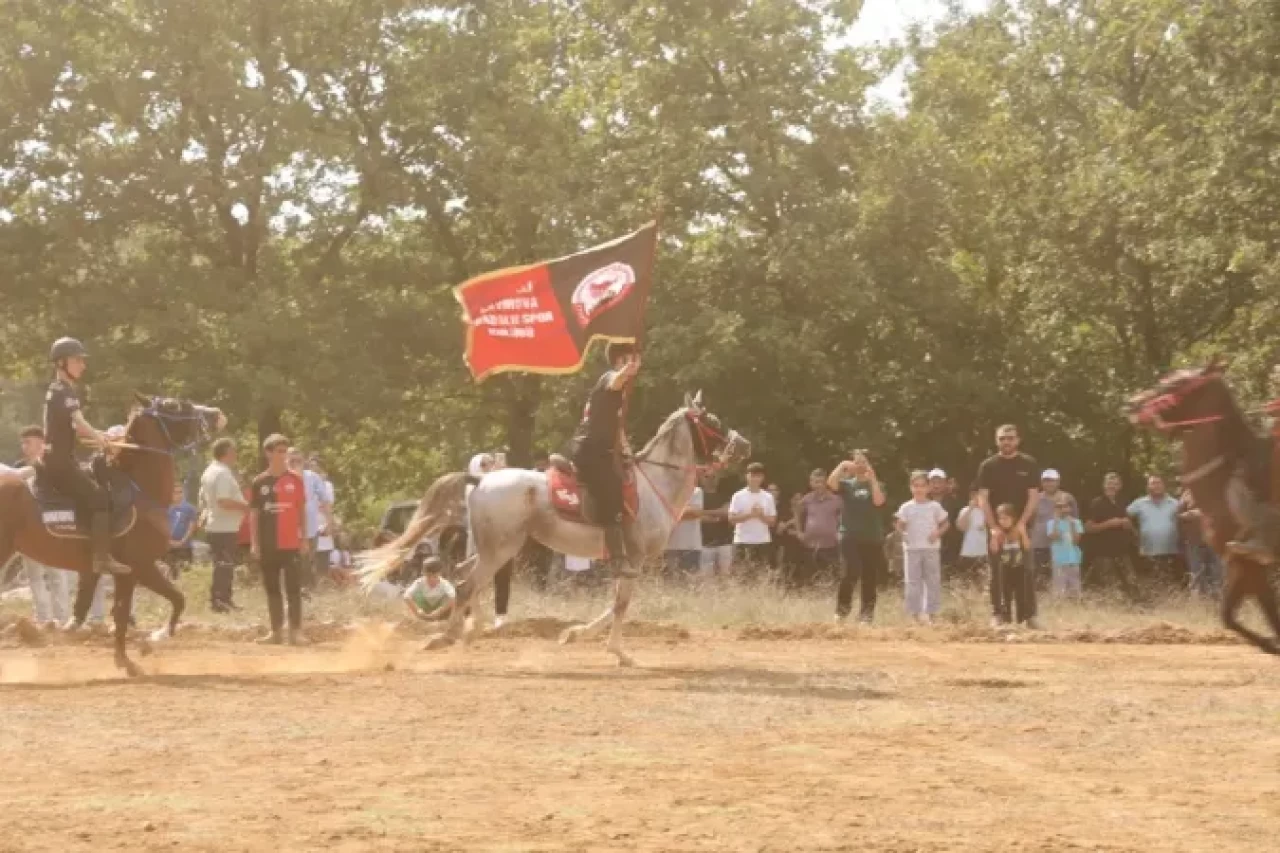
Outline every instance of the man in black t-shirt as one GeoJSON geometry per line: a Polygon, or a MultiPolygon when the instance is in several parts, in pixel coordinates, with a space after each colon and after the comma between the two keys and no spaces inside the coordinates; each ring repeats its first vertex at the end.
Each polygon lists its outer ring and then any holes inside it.
{"type": "Polygon", "coordinates": [[[1133,524],[1128,515],[1127,506],[1119,497],[1122,486],[1120,475],[1109,471],[1105,476],[1103,486],[1104,494],[1093,500],[1090,505],[1088,517],[1085,521],[1085,529],[1090,537],[1089,546],[1092,559],[1092,574],[1109,582],[1118,583],[1129,598],[1135,598],[1138,592],[1134,578],[1132,563],[1130,558],[1134,532],[1133,524]]]}
{"type": "Polygon", "coordinates": [[[623,561],[623,573],[628,571],[622,527],[623,498],[618,453],[627,450],[622,412],[627,388],[640,368],[640,358],[633,345],[615,342],[609,344],[606,352],[611,369],[601,376],[592,391],[581,422],[574,436],[574,461],[580,476],[590,492],[596,521],[604,527],[606,546],[610,559],[623,561]]]}
{"type": "Polygon", "coordinates": [[[1019,451],[1020,438],[1016,425],[1006,424],[998,428],[996,435],[998,453],[983,462],[978,471],[979,502],[985,518],[992,519],[989,553],[992,574],[990,590],[994,625],[1011,623],[1016,604],[1017,620],[1037,629],[1033,557],[1029,542],[1028,526],[1035,513],[1038,496],[1038,466],[1033,458],[1019,451]],[[995,521],[999,507],[1009,505],[1017,522],[1009,538],[1016,540],[1023,553],[1020,561],[1013,565],[1001,560],[1002,551],[1010,544],[995,521]]]}
{"type": "Polygon", "coordinates": [[[735,477],[708,473],[703,477],[704,507],[701,518],[703,557],[703,571],[710,576],[728,577],[733,565],[733,529],[728,520],[728,504],[739,487],[735,477]]]}

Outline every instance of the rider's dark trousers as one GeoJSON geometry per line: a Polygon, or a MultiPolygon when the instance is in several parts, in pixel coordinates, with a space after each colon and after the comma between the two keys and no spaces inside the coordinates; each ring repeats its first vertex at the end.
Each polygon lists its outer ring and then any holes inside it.
{"type": "Polygon", "coordinates": [[[585,439],[576,452],[574,460],[579,476],[590,492],[594,508],[593,515],[599,522],[607,524],[619,518],[623,509],[622,494],[622,482],[612,447],[601,447],[585,439]]]}
{"type": "Polygon", "coordinates": [[[109,512],[109,493],[89,476],[73,461],[55,461],[51,456],[44,464],[44,475],[52,486],[73,500],[77,506],[91,513],[109,512]]]}
{"type": "Polygon", "coordinates": [[[300,628],[302,620],[301,574],[302,566],[299,551],[262,550],[260,561],[263,585],[267,595],[271,627],[273,632],[279,632],[284,624],[284,596],[288,598],[288,621],[291,629],[300,628]],[[284,595],[282,595],[282,578],[284,595]]]}

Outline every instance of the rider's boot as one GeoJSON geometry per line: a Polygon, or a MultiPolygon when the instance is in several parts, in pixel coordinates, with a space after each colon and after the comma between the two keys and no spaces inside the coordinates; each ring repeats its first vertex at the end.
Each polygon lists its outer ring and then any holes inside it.
{"type": "Polygon", "coordinates": [[[1228,505],[1240,529],[1236,539],[1228,543],[1228,549],[1232,555],[1263,565],[1273,565],[1276,561],[1276,540],[1280,527],[1280,510],[1258,497],[1242,472],[1238,472],[1228,483],[1226,495],[1228,505]]]}
{"type": "Polygon", "coordinates": [[[93,551],[92,565],[93,571],[99,574],[112,574],[121,575],[128,574],[132,571],[128,566],[115,560],[111,554],[111,537],[109,513],[100,511],[92,514],[90,532],[93,551]]]}
{"type": "Polygon", "coordinates": [[[627,557],[622,527],[620,520],[615,520],[611,523],[605,524],[603,529],[608,563],[615,567],[626,564],[627,557]]]}

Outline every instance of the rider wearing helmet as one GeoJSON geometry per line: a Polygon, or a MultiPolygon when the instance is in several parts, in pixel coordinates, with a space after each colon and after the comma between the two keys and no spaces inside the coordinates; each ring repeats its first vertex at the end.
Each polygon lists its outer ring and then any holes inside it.
{"type": "Polygon", "coordinates": [[[77,383],[85,372],[88,353],[78,340],[66,336],[54,343],[49,358],[55,367],[56,375],[46,394],[44,413],[44,428],[46,443],[43,459],[44,472],[52,486],[74,500],[78,507],[91,513],[90,534],[93,551],[93,570],[99,573],[128,574],[130,568],[112,559],[108,492],[81,469],[75,458],[76,441],[81,438],[104,447],[108,438],[88,423],[83,415],[77,383]]]}
{"type": "Polygon", "coordinates": [[[574,436],[574,462],[594,501],[596,520],[604,526],[606,546],[611,557],[625,559],[625,547],[621,524],[623,506],[622,483],[617,456],[628,451],[623,414],[626,391],[640,368],[640,357],[633,343],[613,342],[608,345],[606,354],[610,369],[602,375],[593,388],[581,422],[574,436]]]}

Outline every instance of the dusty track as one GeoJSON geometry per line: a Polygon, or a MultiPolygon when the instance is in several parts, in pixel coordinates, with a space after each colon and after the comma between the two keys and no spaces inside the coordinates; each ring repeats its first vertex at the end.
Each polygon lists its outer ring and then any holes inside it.
{"type": "Polygon", "coordinates": [[[284,651],[198,637],[167,646],[143,662],[154,675],[137,683],[115,680],[105,647],[0,650],[0,760],[5,768],[0,851],[146,850],[270,851],[573,850],[1214,851],[1274,849],[1280,822],[1280,663],[1238,646],[1204,646],[747,640],[699,634],[685,641],[649,638],[634,645],[642,669],[618,671],[595,645],[564,649],[539,639],[500,639],[431,657],[373,631],[340,646],[284,651]]]}

